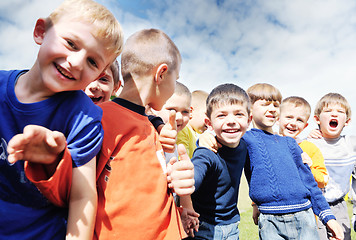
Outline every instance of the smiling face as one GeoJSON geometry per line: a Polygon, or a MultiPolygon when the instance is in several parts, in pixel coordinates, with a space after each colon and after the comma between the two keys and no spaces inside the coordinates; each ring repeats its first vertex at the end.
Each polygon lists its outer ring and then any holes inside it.
{"type": "Polygon", "coordinates": [[[182,130],[188,123],[189,122],[191,109],[190,106],[190,98],[187,96],[183,94],[181,95],[174,93],[167,101],[160,111],[156,111],[152,108],[152,112],[161,117],[166,124],[169,120],[169,113],[172,109],[176,112],[176,118],[177,130],[178,132],[182,130]]]}
{"type": "Polygon", "coordinates": [[[249,125],[251,119],[247,111],[247,107],[245,103],[243,104],[225,104],[218,106],[214,107],[211,113],[210,119],[207,118],[207,124],[211,130],[215,131],[217,139],[220,143],[231,148],[234,148],[238,146],[241,138],[246,131],[249,125]]]}
{"type": "Polygon", "coordinates": [[[115,94],[116,88],[113,77],[113,74],[110,68],[109,68],[104,71],[105,75],[99,78],[92,82],[85,88],[85,92],[92,100],[95,104],[99,104],[110,100],[110,97],[115,94]]]}
{"type": "Polygon", "coordinates": [[[350,119],[347,119],[347,116],[345,108],[340,104],[336,103],[330,103],[323,107],[319,117],[318,116],[314,116],[315,120],[320,127],[323,137],[328,138],[335,138],[339,137],[344,127],[348,125],[350,119]]]}
{"type": "Polygon", "coordinates": [[[281,110],[279,118],[279,134],[283,135],[284,136],[288,136],[294,138],[296,138],[308,125],[309,114],[308,113],[304,106],[295,106],[295,104],[287,103],[288,104],[284,104],[283,108],[281,110]]]}
{"type": "Polygon", "coordinates": [[[69,18],[62,17],[54,25],[49,27],[49,23],[43,19],[39,19],[36,24],[34,32],[34,38],[37,44],[41,45],[38,55],[37,61],[39,69],[39,74],[44,90],[48,95],[52,95],[58,92],[84,89],[89,83],[96,79],[115,56],[107,51],[101,40],[97,38],[93,35],[94,30],[93,26],[84,22],[77,21],[73,21],[69,18]]]}
{"type": "Polygon", "coordinates": [[[253,103],[251,108],[252,118],[252,122],[254,127],[268,132],[273,133],[272,127],[278,119],[279,113],[279,107],[280,103],[277,101],[268,101],[263,99],[259,99],[253,103]]]}

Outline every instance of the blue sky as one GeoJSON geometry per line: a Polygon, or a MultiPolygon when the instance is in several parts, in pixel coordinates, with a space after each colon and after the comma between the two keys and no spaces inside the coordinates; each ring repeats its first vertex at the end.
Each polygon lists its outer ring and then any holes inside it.
{"type": "MultiPolygon", "coordinates": [[[[294,95],[302,96],[308,100],[313,108],[318,100],[327,92],[338,92],[344,95],[350,103],[355,115],[356,97],[356,29],[356,1],[352,0],[250,0],[193,0],[189,1],[183,0],[97,0],[112,11],[122,25],[126,37],[143,28],[159,28],[166,32],[175,42],[183,56],[180,81],[188,86],[191,91],[201,89],[208,92],[220,83],[232,82],[246,89],[254,83],[267,82],[277,87],[282,93],[283,97],[294,95]]],[[[34,62],[38,48],[32,38],[32,30],[37,18],[46,16],[62,1],[56,0],[14,0],[0,2],[0,69],[30,68],[34,62]]],[[[356,123],[351,122],[350,126],[346,127],[345,133],[356,133],[356,123]]],[[[316,126],[311,118],[309,122],[311,126],[306,131],[316,126]]]]}

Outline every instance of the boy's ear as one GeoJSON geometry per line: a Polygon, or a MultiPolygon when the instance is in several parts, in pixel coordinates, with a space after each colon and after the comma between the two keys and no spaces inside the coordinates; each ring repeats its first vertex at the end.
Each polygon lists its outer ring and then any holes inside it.
{"type": "Polygon", "coordinates": [[[155,75],[155,79],[154,79],[157,84],[159,85],[164,79],[168,71],[168,65],[164,63],[162,64],[160,64],[157,69],[155,75]]]}
{"type": "Polygon", "coordinates": [[[303,130],[310,124],[306,123],[303,129],[303,130]]]}
{"type": "Polygon", "coordinates": [[[46,31],[46,20],[42,18],[39,18],[36,23],[35,26],[33,34],[34,39],[37,44],[40,45],[42,44],[46,31]]]}
{"type": "Polygon", "coordinates": [[[318,116],[314,115],[314,119],[317,124],[320,125],[320,120],[318,116]]]}
{"type": "Polygon", "coordinates": [[[248,123],[249,125],[252,121],[252,114],[250,114],[248,118],[248,123]]]}
{"type": "Polygon", "coordinates": [[[345,121],[345,126],[348,126],[351,121],[351,118],[350,118],[348,119],[347,119],[346,123],[345,121]]]}
{"type": "Polygon", "coordinates": [[[189,116],[191,120],[192,118],[193,107],[191,105],[190,109],[190,113],[189,116]]]}
{"type": "Polygon", "coordinates": [[[209,118],[207,117],[203,120],[205,121],[205,124],[211,132],[212,131],[214,130],[212,126],[212,124],[209,118]]]}

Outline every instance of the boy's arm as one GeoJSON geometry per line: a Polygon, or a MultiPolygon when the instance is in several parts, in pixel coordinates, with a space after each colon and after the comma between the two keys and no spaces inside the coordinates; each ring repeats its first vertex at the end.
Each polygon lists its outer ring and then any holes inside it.
{"type": "Polygon", "coordinates": [[[198,145],[201,147],[205,147],[216,153],[221,146],[222,145],[218,143],[214,135],[207,131],[206,131],[202,134],[201,134],[198,140],[198,145]]]}
{"type": "Polygon", "coordinates": [[[11,164],[19,160],[25,160],[25,171],[27,178],[37,186],[41,193],[45,195],[47,199],[57,206],[66,207],[69,199],[72,176],[72,160],[71,155],[66,145],[66,139],[62,133],[50,130],[41,126],[33,125],[27,125],[24,129],[23,133],[15,135],[9,142],[7,148],[9,155],[8,159],[11,164]]]}
{"type": "Polygon", "coordinates": [[[190,195],[188,195],[180,197],[180,201],[182,209],[181,218],[183,226],[185,231],[190,237],[194,237],[194,230],[198,232],[199,224],[199,214],[195,212],[190,195]]]}
{"type": "Polygon", "coordinates": [[[167,175],[168,187],[173,189],[176,194],[180,196],[190,195],[194,192],[195,188],[194,183],[195,185],[194,176],[194,166],[186,152],[185,146],[179,143],[178,148],[179,161],[173,157],[167,165],[167,175]]]}
{"type": "Polygon", "coordinates": [[[94,230],[97,205],[96,177],[96,158],[94,157],[93,159],[84,165],[79,167],[73,168],[73,178],[72,185],[70,193],[69,210],[67,228],[67,234],[66,239],[92,239],[94,230]]]}
{"type": "Polygon", "coordinates": [[[157,130],[159,133],[159,140],[162,146],[164,152],[170,153],[174,153],[176,141],[177,135],[176,116],[176,112],[172,109],[169,113],[169,121],[165,124],[162,126],[161,124],[159,132],[157,128],[157,130]]]}
{"type": "Polygon", "coordinates": [[[307,137],[307,138],[311,138],[318,139],[322,138],[322,134],[320,130],[319,129],[315,129],[311,131],[307,137]]]}
{"type": "Polygon", "coordinates": [[[327,185],[329,177],[326,167],[325,168],[324,158],[319,148],[314,144],[311,146],[315,147],[312,154],[310,155],[312,162],[311,170],[317,183],[319,188],[323,188],[327,185]]]}

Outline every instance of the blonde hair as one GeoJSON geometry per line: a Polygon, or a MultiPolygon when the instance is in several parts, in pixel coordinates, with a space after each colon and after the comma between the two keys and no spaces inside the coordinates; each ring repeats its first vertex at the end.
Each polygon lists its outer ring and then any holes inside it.
{"type": "Polygon", "coordinates": [[[252,105],[253,104],[258,100],[275,101],[281,103],[282,97],[282,96],[279,90],[273,86],[269,84],[265,83],[258,83],[253,85],[247,89],[247,92],[251,100],[252,105]]]}
{"type": "Polygon", "coordinates": [[[185,95],[189,100],[190,103],[192,99],[192,95],[189,89],[185,85],[180,82],[176,81],[176,86],[175,91],[174,93],[178,95],[185,95]]]}
{"type": "Polygon", "coordinates": [[[288,103],[289,104],[294,105],[294,107],[302,107],[304,110],[307,117],[307,119],[309,119],[311,111],[311,107],[307,100],[304,99],[304,98],[297,96],[291,96],[284,99],[283,100],[280,106],[281,113],[288,103]]]}
{"type": "Polygon", "coordinates": [[[163,31],[156,29],[146,29],[137,32],[130,36],[125,43],[121,58],[121,69],[124,82],[131,80],[133,75],[145,75],[152,71],[154,67],[164,63],[168,65],[168,71],[176,70],[181,60],[180,52],[174,43],[163,31]]]}
{"type": "Polygon", "coordinates": [[[201,90],[196,90],[192,92],[192,104],[191,104],[193,108],[196,108],[205,107],[207,96],[208,98],[209,93],[206,92],[201,90]]]}
{"type": "Polygon", "coordinates": [[[348,102],[345,97],[338,93],[329,93],[325,95],[317,102],[314,112],[314,115],[318,117],[319,117],[324,107],[326,107],[330,104],[340,104],[345,110],[347,119],[350,119],[351,117],[351,108],[348,102]]]}
{"type": "Polygon", "coordinates": [[[119,23],[111,12],[104,6],[94,1],[90,0],[66,0],[60,5],[51,13],[47,19],[49,23],[48,28],[55,24],[63,17],[69,17],[74,20],[84,21],[93,25],[95,29],[94,34],[102,40],[107,50],[115,55],[115,59],[122,51],[123,43],[123,33],[121,27],[119,23]]]}
{"type": "Polygon", "coordinates": [[[209,119],[210,119],[214,108],[217,108],[223,105],[228,104],[242,104],[240,105],[246,104],[246,109],[249,115],[250,113],[250,108],[251,104],[250,99],[248,95],[243,89],[236,85],[232,84],[221,84],[213,89],[207,98],[206,103],[206,114],[209,119]]]}

